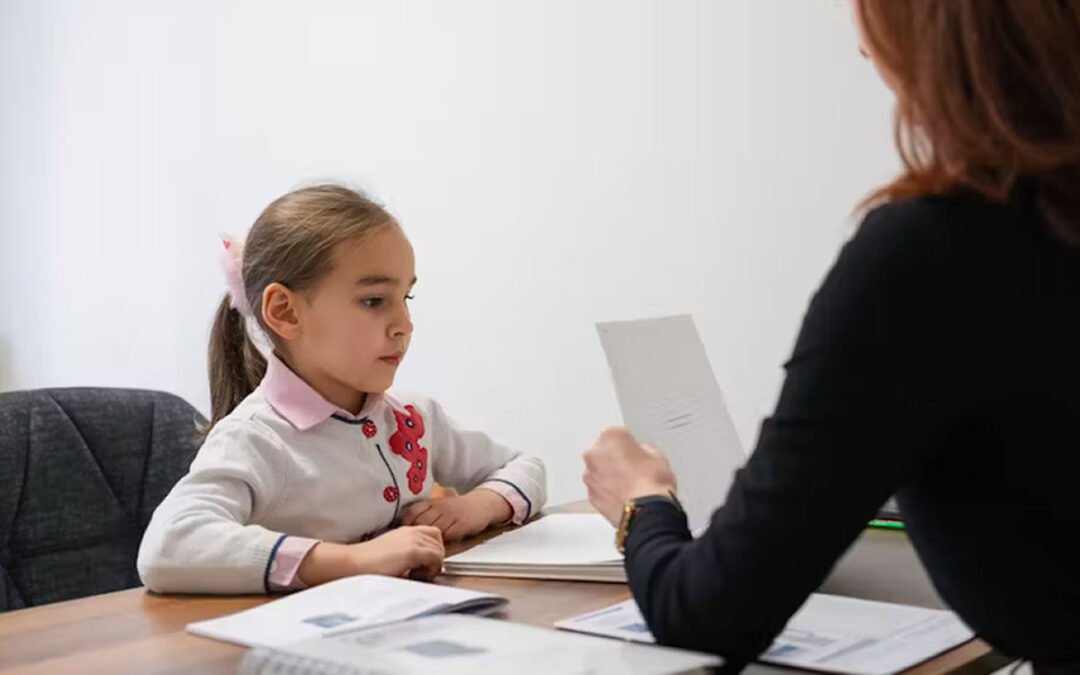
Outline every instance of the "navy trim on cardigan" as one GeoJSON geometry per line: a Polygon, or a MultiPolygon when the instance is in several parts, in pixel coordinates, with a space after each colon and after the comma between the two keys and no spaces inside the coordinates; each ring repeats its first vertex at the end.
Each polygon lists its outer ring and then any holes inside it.
{"type": "Polygon", "coordinates": [[[358,425],[363,424],[371,420],[367,417],[357,419],[346,417],[338,413],[334,413],[330,416],[334,419],[353,425],[358,425]]]}
{"type": "Polygon", "coordinates": [[[380,446],[377,442],[375,446],[391,477],[398,497],[395,501],[395,505],[394,514],[390,526],[392,526],[394,522],[396,522],[400,507],[401,501],[403,497],[395,474],[380,446]]]}
{"type": "Polygon", "coordinates": [[[271,571],[272,564],[280,547],[287,536],[286,534],[282,534],[275,543],[272,548],[266,564],[263,577],[263,581],[265,592],[268,594],[272,592],[270,587],[269,578],[271,571]]]}
{"type": "Polygon", "coordinates": [[[486,482],[499,482],[510,486],[525,500],[527,507],[527,511],[522,523],[527,522],[532,512],[532,506],[531,501],[519,487],[513,483],[507,480],[498,478],[493,478],[483,481],[486,482]]]}

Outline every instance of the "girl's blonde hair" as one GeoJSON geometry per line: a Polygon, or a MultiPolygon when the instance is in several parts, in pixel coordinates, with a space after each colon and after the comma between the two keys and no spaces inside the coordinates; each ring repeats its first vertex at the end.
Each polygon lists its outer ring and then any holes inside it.
{"type": "Polygon", "coordinates": [[[334,251],[339,244],[365,238],[396,223],[385,209],[361,193],[339,185],[323,184],[292,191],[277,199],[264,209],[250,230],[243,247],[241,274],[244,298],[231,299],[227,294],[217,309],[210,335],[208,365],[212,414],[207,431],[228,414],[258,385],[266,371],[266,361],[246,330],[244,314],[250,314],[275,345],[275,335],[267,328],[262,315],[262,299],[265,288],[276,281],[297,293],[311,289],[331,270],[334,251]],[[247,313],[234,308],[234,302],[246,304],[247,313]]]}

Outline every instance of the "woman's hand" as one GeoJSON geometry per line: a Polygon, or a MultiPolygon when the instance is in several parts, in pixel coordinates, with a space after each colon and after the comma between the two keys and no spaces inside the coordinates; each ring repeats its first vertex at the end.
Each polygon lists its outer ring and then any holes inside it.
{"type": "Polygon", "coordinates": [[[404,510],[402,521],[404,525],[428,525],[438,528],[447,542],[456,541],[485,530],[493,524],[499,524],[509,521],[513,514],[512,508],[508,501],[496,492],[483,488],[479,488],[464,495],[447,497],[413,503],[404,510]]]}
{"type": "Polygon", "coordinates": [[[594,444],[584,452],[585,471],[583,479],[588,491],[588,498],[593,507],[614,526],[618,526],[625,503],[631,499],[654,494],[666,495],[676,489],[676,479],[664,454],[651,446],[639,443],[629,431],[621,427],[612,427],[604,430],[594,444]]]}

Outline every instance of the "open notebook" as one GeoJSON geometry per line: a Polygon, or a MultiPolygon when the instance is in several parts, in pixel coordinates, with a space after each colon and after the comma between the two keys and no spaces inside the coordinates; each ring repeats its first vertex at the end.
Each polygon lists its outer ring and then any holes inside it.
{"type": "Polygon", "coordinates": [[[379,627],[346,631],[310,639],[274,649],[261,648],[250,651],[241,662],[238,672],[244,675],[361,675],[385,674],[416,675],[435,673],[442,675],[476,675],[490,673],[513,673],[517,675],[547,675],[555,673],[588,673],[592,675],[664,675],[682,673],[704,673],[706,668],[722,665],[721,659],[710,655],[571,634],[504,621],[457,615],[440,615],[379,627]]]}
{"type": "MultiPolygon", "coordinates": [[[[760,661],[789,667],[855,675],[888,675],[905,670],[972,639],[974,634],[951,612],[823,594],[812,594],[769,648],[759,657],[760,661]]],[[[650,644],[655,641],[634,601],[629,600],[594,612],[557,622],[556,628],[650,644]]]]}
{"type": "Polygon", "coordinates": [[[454,575],[494,576],[611,582],[626,582],[622,556],[614,547],[615,530],[602,516],[592,513],[569,513],[564,514],[549,514],[518,529],[509,531],[471,549],[448,558],[444,562],[444,573],[454,575]]]}
{"type": "Polygon", "coordinates": [[[188,624],[187,631],[193,634],[247,646],[279,646],[287,643],[336,631],[391,623],[428,615],[449,612],[492,613],[502,608],[508,601],[501,596],[434,584],[376,575],[362,575],[341,579],[290,595],[250,609],[215,619],[188,624]]]}

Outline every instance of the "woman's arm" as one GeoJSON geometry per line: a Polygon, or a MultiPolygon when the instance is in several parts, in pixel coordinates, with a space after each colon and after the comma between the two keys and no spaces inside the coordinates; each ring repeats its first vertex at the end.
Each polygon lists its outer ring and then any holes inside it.
{"type": "Polygon", "coordinates": [[[659,502],[644,506],[634,518],[627,541],[626,562],[631,587],[652,631],[661,643],[720,653],[737,663],[748,661],[764,650],[810,593],[817,589],[838,559],[890,495],[926,470],[930,457],[942,450],[951,426],[960,414],[952,382],[958,363],[945,356],[958,354],[958,311],[950,312],[935,232],[885,209],[874,213],[846,247],[810,307],[791,360],[776,412],[763,426],[756,452],[737,475],[723,506],[715,512],[706,534],[692,541],[684,517],[673,505],[659,502]]]}

